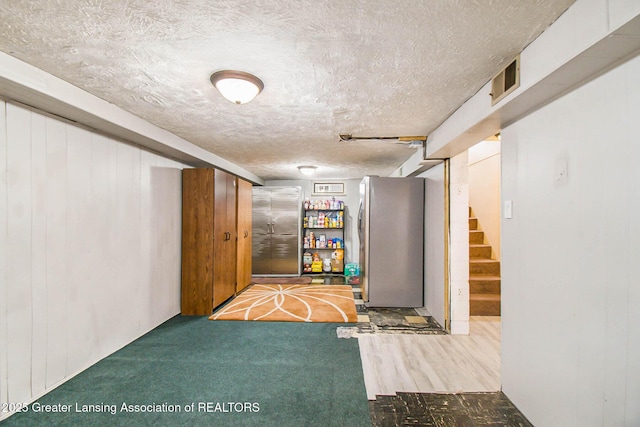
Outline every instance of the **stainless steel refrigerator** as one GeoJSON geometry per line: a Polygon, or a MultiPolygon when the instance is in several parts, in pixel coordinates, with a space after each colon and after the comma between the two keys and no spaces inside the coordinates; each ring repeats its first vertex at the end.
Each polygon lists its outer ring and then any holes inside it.
{"type": "Polygon", "coordinates": [[[358,227],[360,243],[360,284],[365,305],[372,307],[423,307],[424,219],[424,178],[398,178],[366,176],[360,184],[360,207],[358,217],[358,227]]]}
{"type": "Polygon", "coordinates": [[[252,275],[299,275],[301,266],[299,244],[301,208],[302,204],[300,187],[253,187],[252,202],[252,275]]]}

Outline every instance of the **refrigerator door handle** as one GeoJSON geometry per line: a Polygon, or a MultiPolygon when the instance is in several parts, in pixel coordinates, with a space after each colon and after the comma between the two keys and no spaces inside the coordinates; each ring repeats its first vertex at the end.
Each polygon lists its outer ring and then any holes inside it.
{"type": "Polygon", "coordinates": [[[271,224],[272,228],[271,230],[272,234],[275,234],[276,230],[275,232],[275,224],[276,226],[275,222],[272,222],[271,224]]]}
{"type": "Polygon", "coordinates": [[[363,205],[363,201],[361,201],[359,206],[358,217],[358,233],[360,241],[362,241],[363,233],[363,216],[364,214],[363,209],[364,209],[363,205]]]}

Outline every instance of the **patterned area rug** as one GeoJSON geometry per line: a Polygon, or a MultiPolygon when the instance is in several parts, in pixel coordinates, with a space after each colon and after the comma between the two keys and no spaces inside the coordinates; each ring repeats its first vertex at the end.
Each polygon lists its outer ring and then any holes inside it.
{"type": "Polygon", "coordinates": [[[210,320],[243,320],[266,321],[315,322],[328,322],[351,323],[358,321],[352,287],[344,285],[258,284],[254,284],[209,317],[210,320]]]}

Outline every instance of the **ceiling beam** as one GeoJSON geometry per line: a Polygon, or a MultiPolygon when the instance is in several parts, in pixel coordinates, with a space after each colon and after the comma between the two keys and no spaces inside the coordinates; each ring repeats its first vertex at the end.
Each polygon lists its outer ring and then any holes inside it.
{"type": "Polygon", "coordinates": [[[231,173],[258,185],[264,185],[264,180],[249,171],[183,139],[126,111],[56,77],[0,51],[0,97],[10,101],[14,101],[63,118],[146,149],[195,167],[215,167],[231,173]]]}
{"type": "MultiPolygon", "coordinates": [[[[564,52],[566,60],[558,61],[559,51],[552,49],[557,40],[550,37],[536,40],[521,53],[521,76],[528,75],[528,83],[521,86],[494,106],[491,106],[491,82],[487,83],[481,90],[464,104],[429,136],[426,147],[426,159],[450,158],[468,149],[474,145],[536,110],[583,85],[618,65],[640,54],[640,15],[636,14],[615,30],[605,31],[597,38],[592,38],[582,43],[588,43],[577,53],[573,51],[564,52]],[[540,56],[544,54],[551,55],[557,66],[545,73],[540,73],[540,63],[553,60],[540,56]],[[542,43],[551,48],[543,48],[535,43],[542,43]],[[533,53],[527,55],[529,49],[533,49],[533,53]],[[538,76],[531,78],[538,71],[538,76]]],[[[575,27],[576,23],[584,22],[589,26],[588,19],[569,19],[562,21],[563,16],[552,25],[565,25],[569,33],[581,33],[575,27]]],[[[554,36],[561,31],[556,30],[554,36]]]]}

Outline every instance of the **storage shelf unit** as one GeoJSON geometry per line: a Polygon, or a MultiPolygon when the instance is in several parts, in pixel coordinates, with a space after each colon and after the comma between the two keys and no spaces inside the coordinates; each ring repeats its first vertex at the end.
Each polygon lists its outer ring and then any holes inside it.
{"type": "Polygon", "coordinates": [[[343,202],[333,200],[316,203],[306,201],[303,207],[302,248],[302,273],[312,275],[343,274],[345,257],[344,226],[345,211],[343,202]],[[322,206],[335,206],[324,208],[322,206]]]}

